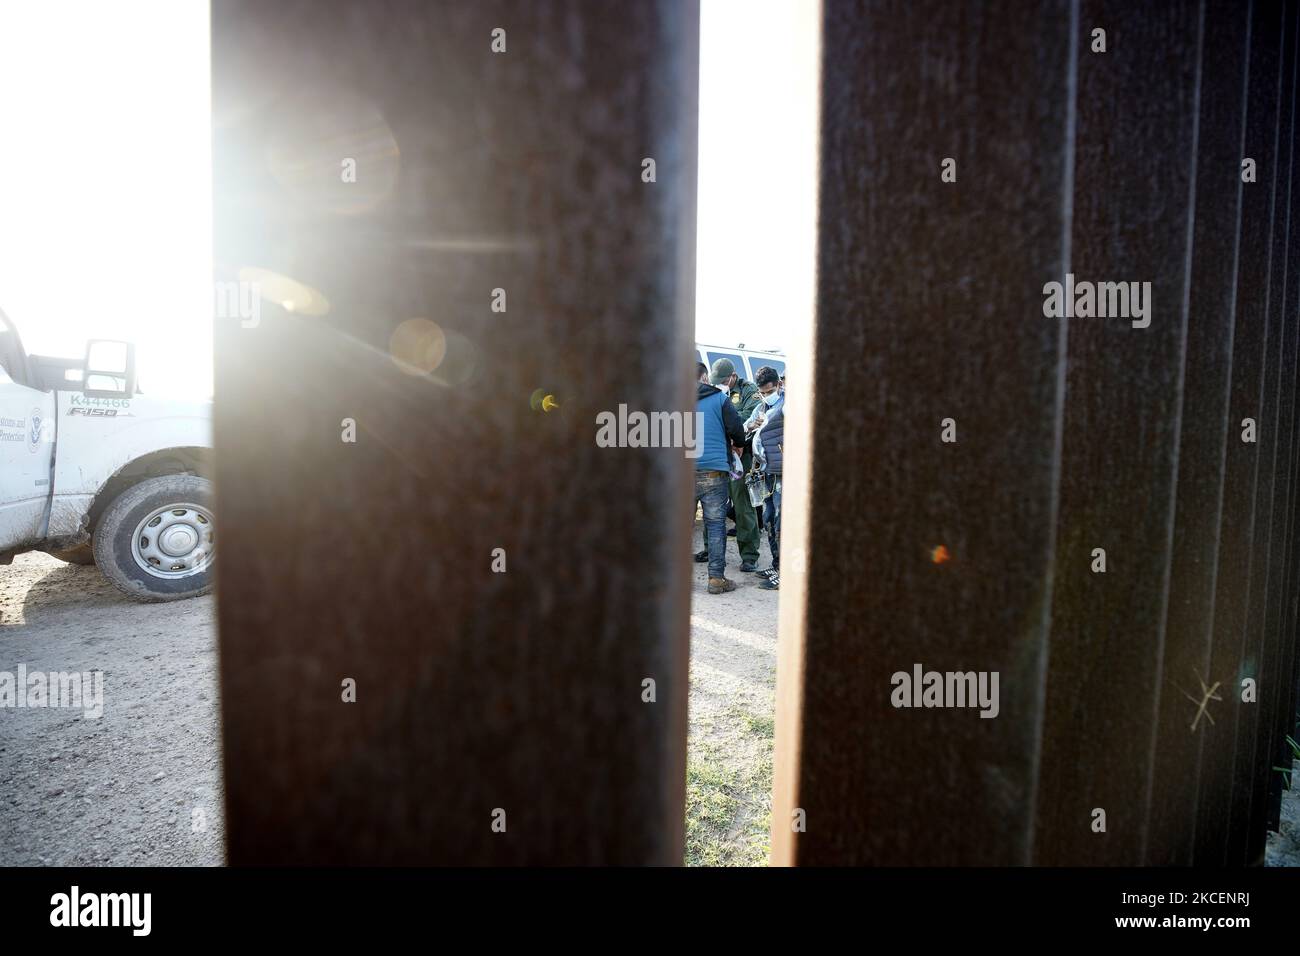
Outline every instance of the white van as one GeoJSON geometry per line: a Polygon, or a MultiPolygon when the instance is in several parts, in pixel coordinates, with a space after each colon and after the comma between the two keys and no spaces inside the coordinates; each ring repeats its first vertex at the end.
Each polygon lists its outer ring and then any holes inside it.
{"type": "Polygon", "coordinates": [[[784,378],[785,364],[785,353],[780,351],[765,351],[746,349],[742,346],[733,347],[707,344],[696,342],[697,360],[711,369],[715,361],[720,358],[726,358],[731,360],[741,378],[753,383],[758,369],[766,365],[775,369],[784,378]]]}

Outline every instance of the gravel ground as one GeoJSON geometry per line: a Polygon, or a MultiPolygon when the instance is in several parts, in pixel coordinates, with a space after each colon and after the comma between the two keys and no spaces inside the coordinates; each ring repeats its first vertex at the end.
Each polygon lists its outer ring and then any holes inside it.
{"type": "Polygon", "coordinates": [[[224,861],[217,706],[214,604],[211,596],[169,604],[140,604],[119,593],[92,567],[71,566],[43,554],[25,554],[0,571],[0,670],[14,673],[21,662],[31,671],[103,671],[103,717],[87,719],[79,709],[0,709],[0,865],[220,865],[224,861]]]}
{"type": "MultiPolygon", "coordinates": [[[[212,596],[167,604],[140,604],[121,595],[91,567],[70,566],[43,554],[26,554],[0,570],[0,671],[104,671],[104,715],[96,720],[75,709],[0,709],[0,865],[222,865],[222,807],[217,710],[215,609],[212,596]]],[[[691,762],[704,788],[697,788],[696,863],[765,863],[770,788],[771,720],[774,697],[777,593],[757,589],[758,576],[739,573],[735,539],[730,538],[728,572],[742,587],[729,595],[708,596],[706,565],[693,565],[697,592],[692,615],[691,762]]]]}
{"type": "MultiPolygon", "coordinates": [[[[104,715],[96,720],[69,709],[0,709],[0,865],[219,865],[223,863],[222,809],[217,708],[214,603],[210,597],[168,604],[142,605],[121,595],[91,567],[70,566],[41,554],[29,554],[0,569],[0,670],[14,672],[21,662],[31,672],[102,670],[104,674],[104,715]]],[[[739,573],[735,539],[728,538],[728,573],[741,587],[726,595],[707,595],[706,565],[694,564],[691,651],[690,729],[688,748],[687,863],[698,865],[765,865],[768,853],[778,593],[757,589],[758,576],[739,573]]],[[[1300,788],[1284,794],[1281,834],[1268,834],[1269,866],[1300,866],[1300,788]]],[[[769,564],[765,542],[760,567],[769,564]]],[[[694,548],[701,548],[698,522],[694,548]]]]}
{"type": "MultiPolygon", "coordinates": [[[[707,564],[694,564],[691,618],[691,648],[688,753],[686,862],[690,865],[720,865],[763,866],[768,862],[775,696],[778,592],[759,589],[760,576],[739,571],[740,560],[735,537],[727,538],[727,576],[737,583],[737,590],[722,595],[707,594],[707,564]]],[[[761,535],[759,568],[771,566],[765,535],[761,535]]],[[[702,550],[702,522],[697,520],[692,550],[702,550]]]]}

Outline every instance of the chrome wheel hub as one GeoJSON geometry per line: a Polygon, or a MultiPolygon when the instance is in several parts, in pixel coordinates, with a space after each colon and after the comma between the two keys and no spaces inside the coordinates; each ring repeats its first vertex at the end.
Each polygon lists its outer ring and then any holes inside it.
{"type": "Polygon", "coordinates": [[[170,505],[153,511],[138,524],[133,538],[132,553],[137,564],[150,575],[165,579],[177,579],[199,574],[206,570],[213,559],[214,547],[214,526],[211,513],[201,506],[186,503],[170,505]]]}

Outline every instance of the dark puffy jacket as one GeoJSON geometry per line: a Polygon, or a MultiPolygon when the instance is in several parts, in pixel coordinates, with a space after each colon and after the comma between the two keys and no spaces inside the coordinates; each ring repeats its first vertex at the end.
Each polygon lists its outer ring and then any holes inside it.
{"type": "Polygon", "coordinates": [[[777,409],[767,414],[765,423],[757,433],[762,447],[764,459],[763,472],[770,474],[781,474],[783,470],[784,395],[777,409]]]}

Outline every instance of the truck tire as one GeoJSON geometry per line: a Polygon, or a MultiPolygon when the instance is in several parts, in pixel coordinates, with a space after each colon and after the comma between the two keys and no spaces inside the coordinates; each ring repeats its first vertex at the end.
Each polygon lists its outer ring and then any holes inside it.
{"type": "Polygon", "coordinates": [[[214,534],[212,485],[207,479],[191,475],[179,474],[146,479],[122,492],[104,511],[93,533],[94,560],[107,579],[127,594],[142,601],[170,601],[198,596],[211,590],[214,570],[214,534]]]}
{"type": "Polygon", "coordinates": [[[89,541],[74,548],[63,550],[46,552],[52,556],[64,562],[79,565],[93,565],[95,561],[92,545],[89,541]]]}

